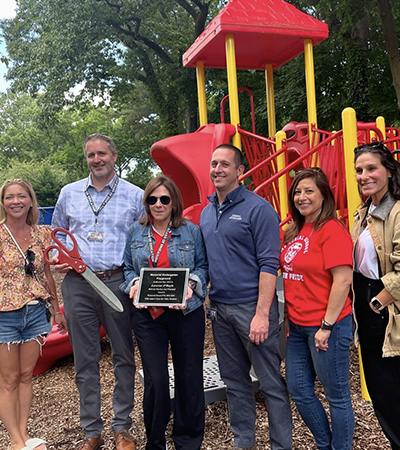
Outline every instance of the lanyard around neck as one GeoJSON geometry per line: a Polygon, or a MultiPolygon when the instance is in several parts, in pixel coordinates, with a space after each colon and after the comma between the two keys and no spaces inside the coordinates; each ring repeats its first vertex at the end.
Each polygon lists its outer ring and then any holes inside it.
{"type": "Polygon", "coordinates": [[[164,245],[169,234],[171,230],[172,225],[172,221],[171,219],[164,233],[162,240],[158,249],[156,255],[154,255],[154,247],[153,243],[151,227],[148,228],[148,237],[150,253],[151,262],[152,262],[154,268],[156,268],[158,260],[164,245]]]}
{"type": "Polygon", "coordinates": [[[88,187],[89,179],[87,180],[85,188],[85,191],[84,191],[90,206],[95,216],[95,223],[97,223],[97,218],[102,209],[103,209],[112,197],[113,196],[115,192],[119,182],[119,178],[117,177],[111,189],[111,190],[103,201],[99,208],[97,210],[96,208],[92,198],[88,190],[88,187]]]}

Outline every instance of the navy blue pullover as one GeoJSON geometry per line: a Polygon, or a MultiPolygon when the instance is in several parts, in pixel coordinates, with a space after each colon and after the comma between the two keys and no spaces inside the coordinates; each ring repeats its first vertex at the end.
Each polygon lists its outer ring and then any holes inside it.
{"type": "Polygon", "coordinates": [[[249,191],[242,184],[237,188],[228,194],[223,204],[219,206],[216,192],[209,198],[210,202],[201,213],[200,222],[200,227],[203,234],[209,265],[210,285],[210,299],[215,302],[228,303],[245,303],[258,301],[259,273],[266,272],[277,276],[280,243],[279,232],[279,219],[277,213],[267,201],[259,196],[249,191]]]}

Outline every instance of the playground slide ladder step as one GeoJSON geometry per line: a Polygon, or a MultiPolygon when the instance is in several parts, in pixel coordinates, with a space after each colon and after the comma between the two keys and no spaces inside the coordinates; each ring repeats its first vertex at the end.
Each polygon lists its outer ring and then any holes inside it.
{"type": "MultiPolygon", "coordinates": [[[[207,404],[226,399],[226,386],[221,379],[216,355],[203,358],[203,369],[204,389],[205,403],[207,404]]],[[[174,398],[174,371],[172,363],[168,364],[169,377],[170,397],[172,402],[174,398]]],[[[250,373],[254,392],[258,392],[258,380],[253,372],[250,373]]],[[[144,383],[144,374],[142,368],[139,372],[139,379],[142,385],[144,383]]]]}

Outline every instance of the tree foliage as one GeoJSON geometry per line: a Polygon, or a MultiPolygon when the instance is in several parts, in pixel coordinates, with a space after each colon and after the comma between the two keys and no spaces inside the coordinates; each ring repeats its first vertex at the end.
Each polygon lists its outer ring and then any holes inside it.
{"type": "MultiPolygon", "coordinates": [[[[356,110],[358,120],[372,121],[379,115],[384,115],[389,125],[399,120],[399,110],[396,99],[396,93],[393,86],[394,80],[391,75],[387,52],[385,50],[385,38],[377,4],[380,0],[348,0],[344,1],[324,0],[294,0],[290,2],[303,11],[312,14],[329,25],[329,38],[314,49],[317,96],[318,119],[320,127],[330,129],[341,127],[341,111],[349,105],[356,110]]],[[[277,71],[277,90],[282,97],[277,100],[277,109],[290,110],[291,99],[294,98],[294,106],[296,114],[290,117],[302,117],[305,121],[306,99],[298,99],[297,94],[303,95],[305,82],[304,78],[303,59],[302,55],[277,71]],[[295,73],[303,75],[295,77],[295,73]]],[[[400,32],[400,13],[399,2],[385,0],[386,3],[392,4],[392,16],[398,35],[400,32]]],[[[279,116],[280,123],[284,122],[289,116],[279,116]]]]}
{"type": "MultiPolygon", "coordinates": [[[[39,109],[26,115],[37,117],[37,122],[30,125],[30,133],[20,131],[7,135],[8,141],[1,141],[3,152],[0,158],[5,161],[21,152],[47,153],[55,164],[62,164],[69,173],[79,174],[86,171],[80,148],[85,135],[102,130],[115,137],[119,151],[119,170],[126,175],[145,174],[150,162],[148,150],[156,139],[198,128],[195,70],[182,68],[182,55],[227,0],[40,0],[17,0],[18,12],[15,19],[4,21],[2,26],[10,58],[9,78],[13,81],[13,89],[37,96],[38,102],[30,107],[39,109]],[[89,102],[96,98],[100,102],[96,111],[89,102]],[[61,109],[72,102],[79,102],[77,108],[61,109]],[[54,121],[54,129],[44,124],[54,121]]],[[[348,106],[354,107],[360,120],[370,121],[383,114],[390,125],[399,120],[399,108],[395,89],[400,70],[396,70],[396,50],[386,45],[400,30],[400,3],[393,0],[290,0],[296,7],[329,24],[330,37],[314,49],[317,94],[318,126],[331,130],[341,128],[341,111],[348,106]]],[[[305,121],[307,116],[303,55],[275,71],[277,122],[279,128],[290,120],[305,121]]],[[[255,94],[257,131],[266,135],[267,121],[264,74],[260,72],[239,71],[239,85],[250,87],[255,94]]],[[[206,69],[209,121],[219,122],[219,105],[227,90],[225,71],[206,69]]],[[[247,129],[251,127],[248,98],[240,94],[241,122],[247,129]]]]}
{"type": "Polygon", "coordinates": [[[26,94],[3,94],[0,98],[0,180],[17,177],[28,178],[35,188],[41,206],[53,206],[60,190],[64,184],[87,176],[88,170],[83,151],[84,138],[93,133],[102,133],[111,136],[116,144],[118,155],[116,169],[119,175],[132,177],[131,173],[138,167],[144,167],[148,170],[140,172],[140,183],[145,185],[151,177],[151,170],[156,167],[149,154],[151,143],[158,139],[158,127],[156,119],[144,102],[142,107],[132,108],[117,104],[118,108],[106,107],[96,107],[90,104],[83,104],[78,108],[64,108],[54,115],[50,124],[42,121],[43,107],[37,100],[26,94]]]}
{"type": "Polygon", "coordinates": [[[44,90],[43,101],[50,113],[66,103],[65,92],[79,85],[83,89],[71,96],[75,99],[130,95],[138,81],[145,85],[155,113],[159,116],[163,134],[168,135],[185,131],[186,125],[193,130],[197,125],[197,104],[192,98],[196,88],[194,71],[182,68],[182,56],[184,52],[203,29],[209,14],[210,5],[218,6],[220,2],[216,0],[164,0],[155,2],[151,0],[40,0],[17,0],[18,10],[14,19],[4,21],[2,26],[11,63],[9,77],[13,82],[14,89],[33,94],[44,90]]]}

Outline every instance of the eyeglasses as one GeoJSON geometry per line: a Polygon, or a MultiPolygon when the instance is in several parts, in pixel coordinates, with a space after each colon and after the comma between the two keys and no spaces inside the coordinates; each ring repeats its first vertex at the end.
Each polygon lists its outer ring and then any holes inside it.
{"type": "Polygon", "coordinates": [[[33,251],[29,250],[27,250],[26,255],[25,269],[25,273],[28,275],[33,275],[34,273],[34,268],[35,254],[33,251]]]}
{"type": "Polygon", "coordinates": [[[165,195],[163,196],[158,197],[154,196],[148,196],[146,199],[146,203],[149,205],[155,205],[159,199],[162,205],[167,205],[170,203],[171,199],[171,197],[165,195]]]}

